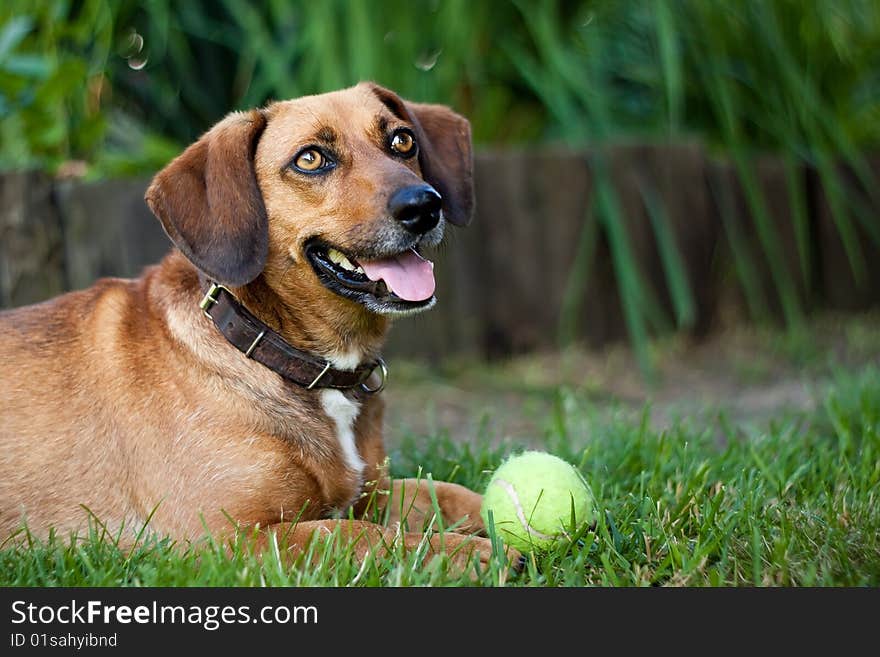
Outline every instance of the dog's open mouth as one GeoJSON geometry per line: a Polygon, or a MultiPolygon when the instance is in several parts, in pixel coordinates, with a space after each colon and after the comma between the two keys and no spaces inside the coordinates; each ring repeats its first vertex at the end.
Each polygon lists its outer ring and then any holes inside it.
{"type": "Polygon", "coordinates": [[[377,259],[356,258],[324,243],[313,241],[306,246],[305,252],[323,285],[335,293],[360,303],[372,311],[382,314],[407,314],[428,309],[435,303],[435,282],[432,262],[423,258],[413,247],[391,256],[377,259]]]}

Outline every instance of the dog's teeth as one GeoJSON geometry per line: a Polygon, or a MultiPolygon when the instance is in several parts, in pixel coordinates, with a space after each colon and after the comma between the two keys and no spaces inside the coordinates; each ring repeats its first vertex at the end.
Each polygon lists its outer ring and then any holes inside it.
{"type": "Polygon", "coordinates": [[[360,266],[356,266],[348,259],[346,255],[337,250],[332,248],[328,248],[327,253],[327,257],[334,263],[338,265],[345,270],[363,274],[365,273],[360,266]]]}
{"type": "Polygon", "coordinates": [[[361,266],[356,266],[353,271],[360,274],[365,275],[366,275],[364,270],[363,270],[361,266]]]}

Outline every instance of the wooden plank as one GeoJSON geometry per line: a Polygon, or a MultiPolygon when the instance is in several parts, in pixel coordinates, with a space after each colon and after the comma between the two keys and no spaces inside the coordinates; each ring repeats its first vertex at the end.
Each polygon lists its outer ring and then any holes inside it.
{"type": "Polygon", "coordinates": [[[135,178],[86,183],[79,181],[59,181],[57,188],[57,197],[65,233],[65,251],[70,285],[73,290],[87,287],[100,277],[111,276],[131,277],[139,274],[145,266],[156,263],[169,251],[171,244],[157,219],[152,215],[143,198],[149,179],[135,178]]]}
{"type": "Polygon", "coordinates": [[[880,155],[874,155],[868,159],[874,179],[872,193],[868,193],[850,168],[842,165],[838,168],[850,208],[854,202],[862,210],[861,222],[871,222],[873,226],[871,231],[852,214],[850,216],[856,224],[856,242],[865,262],[865,277],[862,285],[858,284],[820,179],[814,171],[811,176],[811,199],[817,228],[818,262],[820,266],[819,283],[824,303],[828,308],[853,311],[862,310],[880,305],[880,247],[875,236],[880,234],[880,155]]]}
{"type": "Polygon", "coordinates": [[[60,220],[53,200],[52,181],[47,175],[37,172],[17,172],[0,174],[0,307],[15,307],[41,301],[63,292],[67,284],[64,267],[63,237],[60,220]]]}
{"type": "MultiPolygon", "coordinates": [[[[734,259],[738,257],[735,252],[731,232],[738,236],[746,260],[742,261],[754,277],[759,295],[757,302],[771,318],[780,319],[784,318],[781,295],[770,266],[771,258],[759,234],[754,215],[735,165],[730,160],[713,160],[709,168],[709,189],[714,210],[722,226],[723,205],[727,205],[729,226],[721,231],[720,239],[719,258],[723,260],[719,295],[724,297],[728,305],[724,310],[732,315],[726,321],[739,317],[755,319],[750,311],[746,297],[748,293],[736,271],[734,259]]],[[[804,275],[800,261],[794,212],[791,205],[784,163],[780,157],[765,154],[755,158],[752,164],[778,248],[777,258],[784,277],[792,283],[797,302],[802,309],[809,310],[815,301],[815,286],[809,271],[804,275]]],[[[806,172],[801,167],[796,174],[805,181],[806,172]]],[[[811,233],[808,240],[812,242],[817,237],[811,233]]]]}
{"type": "Polygon", "coordinates": [[[659,208],[657,221],[664,221],[668,228],[687,283],[693,296],[694,313],[693,334],[704,334],[710,326],[715,310],[716,293],[713,283],[713,263],[720,235],[720,224],[713,210],[705,182],[707,162],[703,148],[695,142],[678,144],[622,144],[605,149],[609,170],[621,210],[624,214],[634,258],[638,265],[643,282],[652,292],[669,328],[674,328],[676,315],[669,283],[669,273],[660,252],[655,223],[650,211],[652,203],[659,208]]]}
{"type": "Polygon", "coordinates": [[[560,312],[584,222],[593,220],[588,214],[591,190],[589,171],[583,154],[562,149],[500,151],[484,154],[476,180],[478,192],[478,219],[484,224],[485,236],[487,326],[486,331],[486,352],[490,357],[557,347],[560,312]]]}
{"type": "Polygon", "coordinates": [[[504,150],[481,151],[475,159],[476,217],[467,228],[448,227],[446,242],[435,260],[436,268],[438,305],[426,314],[395,322],[389,342],[389,352],[421,357],[436,362],[448,360],[450,353],[494,358],[532,350],[556,346],[560,310],[581,227],[585,220],[589,191],[587,166],[582,155],[568,151],[504,150]]]}
{"type": "MultiPolygon", "coordinates": [[[[590,152],[543,148],[490,150],[478,153],[475,160],[476,218],[468,228],[449,227],[445,243],[435,254],[438,306],[431,312],[395,323],[388,352],[440,363],[452,356],[490,358],[559,347],[560,317],[570,287],[582,231],[595,230],[595,246],[578,299],[575,338],[597,347],[627,337],[609,244],[592,213],[594,172],[590,169],[590,152]]],[[[655,288],[661,307],[672,318],[670,289],[644,196],[647,188],[663,207],[695,297],[697,315],[694,329],[699,335],[729,318],[730,304],[739,318],[746,314],[742,285],[734,276],[732,249],[720,217],[723,204],[751,259],[755,277],[773,315],[781,316],[778,294],[739,177],[729,161],[709,161],[698,143],[676,144],[623,144],[604,150],[643,278],[655,288]]],[[[144,266],[160,261],[171,244],[142,199],[149,178],[89,183],[53,180],[37,172],[0,175],[0,304],[7,307],[42,300],[66,290],[86,287],[102,276],[137,276],[144,266]]],[[[755,160],[754,168],[781,246],[781,265],[797,283],[797,295],[809,310],[821,302],[832,308],[859,309],[880,304],[880,250],[864,225],[856,233],[867,264],[866,287],[857,287],[816,173],[801,171],[809,197],[811,260],[809,276],[802,275],[784,167],[780,158],[765,156],[755,160]]],[[[848,195],[865,209],[863,220],[880,222],[876,195],[866,194],[849,170],[841,167],[848,195]]],[[[880,178],[880,157],[872,157],[873,171],[880,178]]]]}

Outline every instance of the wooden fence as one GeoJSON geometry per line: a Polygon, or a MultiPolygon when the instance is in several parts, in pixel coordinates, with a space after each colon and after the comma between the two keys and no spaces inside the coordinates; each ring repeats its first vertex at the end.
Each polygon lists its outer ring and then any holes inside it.
{"type": "MultiPolygon", "coordinates": [[[[396,323],[388,352],[438,361],[452,354],[487,358],[559,346],[561,331],[594,347],[627,337],[607,229],[598,221],[594,206],[595,153],[545,149],[482,151],[476,158],[477,217],[469,229],[449,229],[447,241],[435,258],[439,303],[432,312],[396,323]]],[[[751,309],[734,264],[746,262],[770,315],[779,317],[780,303],[769,262],[739,177],[730,162],[711,158],[698,143],[655,145],[618,145],[602,152],[623,213],[629,241],[643,279],[651,286],[660,309],[671,319],[675,310],[662,253],[646,198],[653,198],[662,207],[694,298],[692,333],[705,334],[730,312],[748,316],[751,309]]],[[[50,179],[39,173],[0,174],[0,308],[37,302],[67,290],[84,288],[101,276],[132,276],[164,255],[171,245],[142,199],[149,178],[87,182],[50,179]]],[[[794,283],[801,306],[808,311],[824,308],[855,310],[880,304],[880,248],[871,235],[880,233],[880,209],[877,190],[866,190],[842,167],[847,193],[862,210],[856,234],[866,262],[866,277],[857,285],[819,177],[806,167],[797,173],[801,197],[790,194],[783,160],[768,155],[754,161],[754,170],[778,239],[776,260],[794,283]],[[808,268],[802,266],[792,202],[805,208],[808,268]]],[[[880,157],[870,160],[875,176],[880,180],[880,157]]]]}

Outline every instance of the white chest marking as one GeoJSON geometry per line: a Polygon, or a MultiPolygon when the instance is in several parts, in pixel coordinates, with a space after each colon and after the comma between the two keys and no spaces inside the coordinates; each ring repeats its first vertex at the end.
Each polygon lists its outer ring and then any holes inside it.
{"type": "Polygon", "coordinates": [[[339,390],[329,389],[321,391],[321,403],[325,413],[336,423],[336,432],[347,467],[358,475],[362,475],[365,465],[357,450],[354,431],[354,424],[360,409],[359,403],[349,399],[339,390]]]}
{"type": "Polygon", "coordinates": [[[352,371],[359,365],[363,355],[357,350],[353,350],[346,352],[340,352],[332,354],[328,358],[335,369],[352,371]]]}

